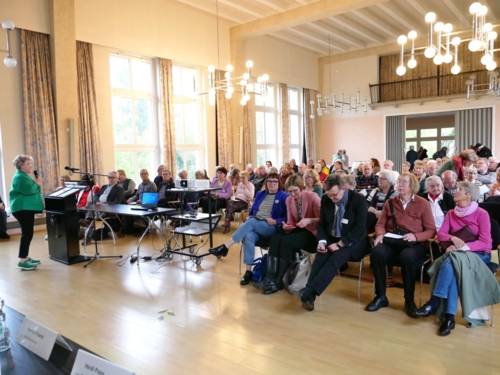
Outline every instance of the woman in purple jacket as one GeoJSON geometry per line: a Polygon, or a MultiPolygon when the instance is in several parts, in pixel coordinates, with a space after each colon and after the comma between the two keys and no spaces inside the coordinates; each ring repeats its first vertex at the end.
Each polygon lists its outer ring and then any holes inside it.
{"type": "Polygon", "coordinates": [[[210,184],[210,188],[220,188],[221,190],[214,191],[211,195],[211,202],[209,202],[209,196],[204,196],[200,199],[199,204],[202,208],[204,213],[209,213],[209,203],[211,203],[211,209],[212,213],[215,213],[218,209],[226,207],[227,200],[231,198],[233,192],[232,187],[231,181],[227,179],[227,169],[223,167],[218,167],[216,170],[216,177],[213,178],[210,184]]]}
{"type": "Polygon", "coordinates": [[[233,234],[229,241],[208,251],[218,257],[226,257],[229,249],[233,244],[243,242],[244,260],[246,267],[246,271],[240,282],[241,285],[247,285],[251,280],[251,268],[254,260],[255,248],[255,243],[260,240],[269,240],[277,231],[277,227],[287,220],[287,213],[286,204],[287,194],[283,191],[279,191],[279,177],[277,173],[270,173],[265,180],[265,186],[264,190],[258,192],[256,196],[250,212],[250,215],[246,222],[239,227],[233,234]]]}

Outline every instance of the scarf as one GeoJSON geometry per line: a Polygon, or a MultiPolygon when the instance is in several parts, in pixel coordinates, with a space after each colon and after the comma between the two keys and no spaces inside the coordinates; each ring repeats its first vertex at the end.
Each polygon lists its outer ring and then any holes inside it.
{"type": "Polygon", "coordinates": [[[461,157],[460,156],[456,156],[452,158],[453,164],[458,177],[458,181],[462,181],[464,180],[463,167],[463,161],[461,157]]]}
{"type": "Polygon", "coordinates": [[[436,195],[429,193],[428,194],[429,196],[432,200],[434,202],[442,195],[440,194],[436,195]]]}
{"type": "Polygon", "coordinates": [[[335,237],[340,238],[341,236],[341,230],[342,220],[344,216],[345,212],[345,207],[347,203],[348,197],[348,193],[347,189],[344,193],[343,197],[340,201],[336,203],[337,207],[337,212],[334,219],[334,223],[335,237]]]}
{"type": "Polygon", "coordinates": [[[479,206],[477,202],[473,201],[469,206],[465,207],[461,208],[463,207],[456,206],[454,210],[455,214],[459,217],[464,217],[469,215],[475,212],[479,206]]]}

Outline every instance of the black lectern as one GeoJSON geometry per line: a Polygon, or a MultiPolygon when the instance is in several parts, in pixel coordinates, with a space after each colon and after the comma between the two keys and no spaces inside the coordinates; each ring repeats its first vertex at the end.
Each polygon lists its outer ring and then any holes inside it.
{"type": "Polygon", "coordinates": [[[48,237],[49,253],[50,258],[68,265],[88,260],[85,257],[80,255],[79,242],[79,217],[76,209],[77,195],[80,189],[72,187],[66,187],[48,194],[45,198],[46,221],[48,237]]]}

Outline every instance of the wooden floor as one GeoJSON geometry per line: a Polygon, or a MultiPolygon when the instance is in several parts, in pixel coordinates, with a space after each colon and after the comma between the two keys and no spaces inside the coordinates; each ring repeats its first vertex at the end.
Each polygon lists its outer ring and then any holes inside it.
{"type": "MultiPolygon", "coordinates": [[[[206,257],[199,269],[190,262],[177,259],[162,265],[155,262],[118,266],[116,260],[100,260],[85,270],[82,265],[66,266],[48,259],[48,243],[43,240],[44,232],[36,232],[30,253],[44,262],[36,272],[23,272],[16,269],[18,236],[0,244],[0,294],[9,305],[101,355],[140,374],[379,374],[500,374],[500,306],[495,309],[496,327],[466,328],[461,321],[450,336],[444,338],[436,335],[437,326],[433,319],[416,320],[408,318],[402,311],[402,290],[391,288],[387,293],[392,306],[375,313],[366,313],[357,300],[355,279],[339,277],[318,300],[314,313],[303,310],[296,298],[284,292],[265,297],[252,287],[239,287],[239,247],[233,247],[228,257],[221,261],[211,257],[206,257]]],[[[114,248],[108,240],[101,253],[129,254],[134,249],[135,237],[123,237],[114,248]]],[[[145,241],[143,254],[156,254],[162,245],[158,238],[151,236],[145,241]]],[[[371,284],[363,282],[362,301],[366,304],[371,298],[371,284]]],[[[219,233],[214,241],[219,244],[224,238],[219,233]]],[[[425,284],[424,299],[429,295],[425,284]]]]}

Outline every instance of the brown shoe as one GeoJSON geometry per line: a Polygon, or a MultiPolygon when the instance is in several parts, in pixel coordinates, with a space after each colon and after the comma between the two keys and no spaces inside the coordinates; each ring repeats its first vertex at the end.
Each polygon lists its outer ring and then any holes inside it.
{"type": "Polygon", "coordinates": [[[228,222],[226,221],[223,226],[223,233],[225,234],[229,233],[230,229],[230,222],[228,222]]]}

